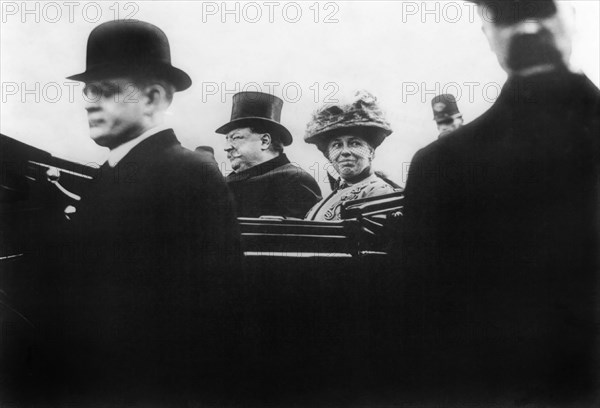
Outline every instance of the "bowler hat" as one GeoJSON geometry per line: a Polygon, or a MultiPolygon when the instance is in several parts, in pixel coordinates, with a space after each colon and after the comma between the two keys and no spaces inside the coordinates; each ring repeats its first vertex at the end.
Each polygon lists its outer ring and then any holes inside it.
{"type": "Polygon", "coordinates": [[[485,16],[490,19],[492,23],[499,25],[510,25],[522,21],[533,19],[547,18],[553,15],[557,12],[556,3],[552,0],[467,0],[484,7],[486,11],[485,16]]]}
{"type": "Polygon", "coordinates": [[[377,98],[365,90],[357,91],[349,103],[338,103],[326,105],[314,112],[311,119],[307,125],[304,140],[306,143],[317,144],[318,147],[321,142],[340,132],[351,131],[356,131],[367,137],[369,143],[375,148],[379,146],[388,135],[392,134],[392,129],[383,112],[377,103],[377,98]]]}
{"type": "Polygon", "coordinates": [[[292,136],[288,129],[280,123],[281,114],[283,103],[281,99],[273,95],[259,92],[241,92],[233,95],[233,102],[231,120],[227,123],[216,130],[216,133],[222,134],[226,134],[235,129],[257,125],[262,126],[279,137],[284,146],[290,145],[293,140],[292,136]]]}
{"type": "Polygon", "coordinates": [[[85,72],[68,77],[70,79],[84,82],[118,76],[131,76],[135,78],[142,76],[152,76],[165,80],[173,85],[178,92],[191,87],[191,79],[185,72],[171,65],[170,46],[166,35],[161,29],[149,23],[137,20],[116,20],[101,24],[92,31],[88,39],[87,48],[86,68],[85,72]]]}
{"type": "Polygon", "coordinates": [[[439,123],[447,120],[456,118],[462,116],[458,108],[456,100],[454,96],[450,94],[443,94],[437,96],[432,99],[431,103],[434,116],[434,120],[439,123]]]}

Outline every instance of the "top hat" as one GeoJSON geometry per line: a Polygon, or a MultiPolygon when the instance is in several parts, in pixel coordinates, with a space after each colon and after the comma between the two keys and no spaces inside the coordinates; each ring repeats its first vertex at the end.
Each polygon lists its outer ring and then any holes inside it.
{"type": "Polygon", "coordinates": [[[377,104],[377,99],[370,92],[364,91],[357,91],[350,103],[338,103],[330,105],[326,105],[314,112],[310,122],[308,122],[304,138],[305,142],[319,145],[320,143],[338,132],[353,131],[359,131],[362,135],[367,137],[369,143],[375,148],[381,144],[385,138],[393,132],[389,123],[385,118],[383,112],[377,104]]]}
{"type": "Polygon", "coordinates": [[[467,0],[485,8],[485,18],[490,19],[492,23],[499,25],[510,25],[522,21],[533,19],[540,19],[549,17],[553,15],[558,11],[554,0],[467,0]]]}
{"type": "Polygon", "coordinates": [[[450,94],[443,94],[439,95],[432,99],[431,103],[434,116],[434,120],[439,123],[444,121],[453,119],[462,116],[458,108],[456,100],[454,96],[450,94]]]}
{"type": "Polygon", "coordinates": [[[165,80],[174,85],[176,91],[181,91],[190,87],[192,82],[189,76],[183,71],[171,65],[170,48],[168,40],[164,32],[154,25],[138,20],[116,20],[101,24],[90,33],[87,46],[86,71],[66,78],[84,82],[118,76],[132,76],[137,77],[141,75],[152,76],[165,80]]]}
{"type": "Polygon", "coordinates": [[[259,124],[280,137],[284,146],[290,145],[293,140],[292,136],[288,129],[280,124],[281,113],[283,102],[281,99],[273,95],[259,92],[241,92],[233,95],[233,104],[230,122],[218,128],[215,133],[226,134],[235,129],[246,127],[250,127],[254,124],[259,124]]]}

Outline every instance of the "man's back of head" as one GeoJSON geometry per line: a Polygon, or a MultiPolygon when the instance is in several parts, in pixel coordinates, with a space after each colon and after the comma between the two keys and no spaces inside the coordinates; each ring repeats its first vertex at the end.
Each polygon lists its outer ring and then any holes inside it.
{"type": "Polygon", "coordinates": [[[526,75],[568,67],[572,49],[572,40],[574,9],[564,2],[535,0],[531,1],[522,0],[518,1],[475,0],[482,22],[482,27],[492,50],[496,55],[501,66],[510,75],[526,75]]]}

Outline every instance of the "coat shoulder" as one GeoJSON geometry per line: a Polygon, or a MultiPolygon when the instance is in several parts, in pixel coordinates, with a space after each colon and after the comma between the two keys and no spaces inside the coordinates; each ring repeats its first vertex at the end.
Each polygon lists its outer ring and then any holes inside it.
{"type": "Polygon", "coordinates": [[[299,166],[293,163],[289,163],[282,166],[275,170],[275,172],[288,177],[294,177],[302,179],[310,179],[314,180],[314,178],[306,171],[299,166]]]}
{"type": "Polygon", "coordinates": [[[194,151],[189,150],[179,145],[175,145],[166,150],[165,155],[165,160],[175,173],[182,171],[187,173],[191,172],[195,173],[200,172],[207,175],[217,175],[222,178],[218,164],[212,155],[208,152],[194,151]]]}

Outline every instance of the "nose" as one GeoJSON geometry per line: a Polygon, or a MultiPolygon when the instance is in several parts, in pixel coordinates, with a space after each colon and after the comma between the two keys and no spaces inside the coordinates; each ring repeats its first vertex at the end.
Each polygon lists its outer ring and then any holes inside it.
{"type": "Polygon", "coordinates": [[[84,100],[85,102],[84,107],[85,109],[88,113],[92,113],[97,111],[100,110],[99,102],[99,98],[91,97],[84,95],[84,100]]]}
{"type": "Polygon", "coordinates": [[[96,112],[100,110],[100,109],[97,105],[93,105],[88,102],[86,102],[85,110],[89,113],[88,114],[96,112]]]}
{"type": "Polygon", "coordinates": [[[351,155],[351,153],[348,145],[344,143],[343,145],[340,153],[341,155],[346,157],[351,155]]]}
{"type": "Polygon", "coordinates": [[[233,147],[232,144],[228,141],[226,139],[225,144],[224,151],[227,152],[231,151],[232,149],[233,151],[233,147]]]}
{"type": "Polygon", "coordinates": [[[101,99],[102,95],[99,89],[99,87],[94,84],[86,84],[83,90],[84,108],[90,113],[99,109],[99,103],[101,99]]]}

